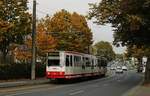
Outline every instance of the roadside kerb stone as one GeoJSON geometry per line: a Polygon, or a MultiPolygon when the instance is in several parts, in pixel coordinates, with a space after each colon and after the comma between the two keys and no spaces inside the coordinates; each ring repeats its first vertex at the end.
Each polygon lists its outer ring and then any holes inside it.
{"type": "Polygon", "coordinates": [[[34,85],[47,83],[50,81],[47,79],[43,79],[37,80],[39,79],[35,80],[28,80],[18,81],[8,82],[4,82],[0,83],[0,88],[5,88],[16,87],[21,86],[34,85]]]}

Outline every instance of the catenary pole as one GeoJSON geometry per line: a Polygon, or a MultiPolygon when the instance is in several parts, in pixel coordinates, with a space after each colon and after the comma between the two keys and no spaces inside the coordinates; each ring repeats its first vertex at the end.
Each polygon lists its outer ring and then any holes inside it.
{"type": "Polygon", "coordinates": [[[35,78],[35,72],[36,58],[36,0],[33,0],[33,12],[32,25],[32,59],[31,72],[31,80],[34,80],[35,78]]]}

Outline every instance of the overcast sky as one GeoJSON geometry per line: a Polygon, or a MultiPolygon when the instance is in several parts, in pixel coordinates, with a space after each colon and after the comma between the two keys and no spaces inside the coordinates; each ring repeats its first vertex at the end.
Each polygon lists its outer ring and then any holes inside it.
{"type": "MultiPolygon", "coordinates": [[[[64,9],[70,12],[76,12],[83,15],[87,15],[89,8],[88,3],[92,3],[99,2],[102,0],[36,0],[37,2],[37,18],[40,18],[46,16],[46,14],[49,14],[51,16],[55,13],[61,10],[62,9],[64,9]]],[[[112,28],[109,26],[99,26],[95,24],[92,23],[92,21],[88,21],[88,24],[89,26],[92,30],[93,34],[93,38],[94,42],[97,42],[102,40],[105,41],[112,42],[113,40],[113,35],[112,28]]],[[[115,52],[118,53],[123,53],[125,49],[126,48],[116,48],[114,47],[115,52]]],[[[29,0],[29,9],[32,10],[32,8],[33,0],[29,0]]]]}

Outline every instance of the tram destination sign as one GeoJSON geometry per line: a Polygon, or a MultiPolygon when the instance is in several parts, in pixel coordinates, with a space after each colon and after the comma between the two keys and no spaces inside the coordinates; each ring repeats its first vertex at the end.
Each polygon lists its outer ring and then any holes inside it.
{"type": "Polygon", "coordinates": [[[59,56],[59,52],[50,52],[49,51],[48,56],[59,56]]]}

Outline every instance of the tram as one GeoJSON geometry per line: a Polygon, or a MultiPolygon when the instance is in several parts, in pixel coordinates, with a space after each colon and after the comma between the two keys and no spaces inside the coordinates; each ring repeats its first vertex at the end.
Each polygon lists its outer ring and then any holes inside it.
{"type": "Polygon", "coordinates": [[[100,76],[105,75],[107,70],[106,68],[107,64],[101,61],[100,59],[93,55],[85,54],[76,52],[68,51],[57,51],[53,52],[49,52],[47,55],[46,73],[46,77],[49,79],[71,79],[76,78],[89,77],[100,76]]]}

